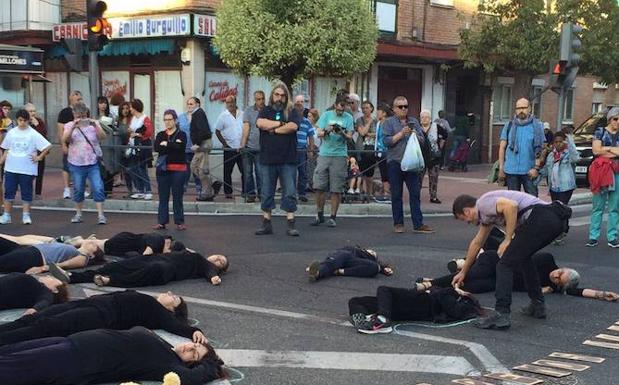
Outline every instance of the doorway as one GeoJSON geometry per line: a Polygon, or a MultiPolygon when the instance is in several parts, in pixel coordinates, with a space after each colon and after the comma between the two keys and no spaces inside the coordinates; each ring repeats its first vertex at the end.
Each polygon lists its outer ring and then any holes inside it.
{"type": "Polygon", "coordinates": [[[401,95],[407,98],[409,106],[409,114],[414,117],[418,118],[421,108],[422,84],[422,69],[403,67],[379,66],[378,71],[378,99],[379,103],[386,103],[391,106],[394,98],[401,95]]]}

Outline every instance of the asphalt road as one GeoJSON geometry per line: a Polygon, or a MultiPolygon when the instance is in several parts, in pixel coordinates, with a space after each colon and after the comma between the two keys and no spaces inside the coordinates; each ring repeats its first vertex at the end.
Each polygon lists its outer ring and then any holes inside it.
{"type": "MultiPolygon", "coordinates": [[[[187,217],[188,232],[169,231],[189,246],[205,253],[223,253],[230,257],[231,268],[218,288],[199,280],[175,282],[165,287],[151,287],[144,290],[155,292],[167,290],[189,297],[191,317],[196,319],[212,341],[234,367],[230,382],[241,384],[381,384],[408,385],[421,383],[446,384],[469,373],[507,368],[545,358],[551,352],[579,353],[607,358],[605,362],[559,380],[545,377],[545,384],[611,385],[619,375],[619,351],[582,345],[583,341],[601,333],[613,334],[606,328],[619,320],[619,304],[559,295],[547,296],[548,320],[533,320],[514,314],[510,331],[480,331],[467,324],[438,329],[432,325],[403,325],[394,334],[366,336],[343,324],[347,319],[347,301],[352,296],[373,295],[379,285],[408,287],[416,276],[434,276],[446,274],[446,261],[462,255],[476,228],[446,217],[427,218],[426,222],[438,231],[433,235],[412,234],[410,224],[406,234],[393,234],[390,218],[340,218],[336,229],[309,226],[310,218],[298,219],[299,238],[286,237],[284,217],[274,218],[275,235],[259,237],[252,233],[259,224],[259,218],[254,216],[187,217]],[[394,264],[396,273],[393,277],[380,276],[374,279],[336,278],[310,283],[304,271],[305,266],[314,259],[321,259],[338,247],[357,244],[376,249],[380,256],[394,264]]],[[[604,243],[596,248],[585,248],[587,225],[572,228],[564,246],[548,247],[560,264],[578,269],[582,277],[581,287],[592,287],[619,292],[619,250],[610,249],[604,243]]],[[[100,237],[108,237],[119,231],[145,232],[154,222],[154,215],[110,214],[108,226],[96,226],[94,214],[88,212],[82,225],[69,224],[70,212],[34,210],[32,226],[10,225],[0,229],[9,234],[33,233],[50,235],[95,233],[100,237]]],[[[525,293],[515,293],[513,310],[526,304],[528,300],[525,293]]],[[[494,298],[491,293],[478,296],[484,306],[493,306],[494,298]]],[[[75,296],[85,295],[81,287],[73,287],[75,296]]]]}

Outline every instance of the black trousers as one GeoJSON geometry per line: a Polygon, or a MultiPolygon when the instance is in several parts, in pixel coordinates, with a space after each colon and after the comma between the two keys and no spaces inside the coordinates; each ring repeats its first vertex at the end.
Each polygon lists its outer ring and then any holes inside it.
{"type": "Polygon", "coordinates": [[[0,273],[19,272],[26,272],[29,268],[43,265],[43,258],[39,250],[32,246],[21,246],[0,237],[0,273]]]}
{"type": "Polygon", "coordinates": [[[560,192],[556,192],[550,191],[551,200],[554,201],[559,201],[566,205],[568,205],[574,190],[568,190],[570,191],[560,192]]]}
{"type": "Polygon", "coordinates": [[[160,262],[149,262],[146,257],[136,257],[142,260],[137,263],[136,258],[109,263],[102,266],[98,269],[88,270],[81,272],[71,272],[71,283],[84,283],[93,282],[94,276],[99,274],[110,278],[108,286],[121,287],[125,288],[162,285],[174,280],[174,270],[168,264],[160,262]]]}
{"type": "Polygon", "coordinates": [[[564,232],[564,221],[560,219],[552,205],[541,205],[533,207],[528,218],[516,230],[513,239],[496,266],[496,288],[495,295],[496,301],[495,310],[504,313],[510,313],[514,275],[514,270],[521,269],[528,295],[531,300],[538,303],[543,303],[544,299],[541,289],[538,273],[532,259],[533,254],[546,246],[564,232]]]}
{"type": "Polygon", "coordinates": [[[0,347],[0,378],[3,384],[18,385],[47,384],[77,384],[82,383],[80,379],[82,377],[78,367],[75,363],[79,360],[73,346],[66,337],[52,337],[17,343],[0,347]]]}
{"type": "MultiPolygon", "coordinates": [[[[479,255],[477,259],[470,269],[464,282],[463,290],[473,293],[482,293],[495,291],[496,275],[496,267],[499,260],[498,254],[494,251],[488,251],[479,255]]],[[[436,278],[431,281],[432,285],[438,287],[450,287],[455,274],[449,274],[444,276],[436,278]]]]}
{"type": "Polygon", "coordinates": [[[325,259],[325,261],[320,264],[319,273],[320,271],[320,278],[328,277],[334,275],[335,270],[340,269],[344,269],[344,273],[343,276],[362,277],[373,277],[377,275],[379,271],[379,266],[377,262],[368,259],[358,258],[347,252],[339,252],[331,255],[325,259]]]}
{"type": "MultiPolygon", "coordinates": [[[[241,180],[245,179],[244,178],[241,153],[240,152],[236,152],[230,149],[224,151],[223,177],[224,179],[224,192],[227,196],[233,194],[232,181],[232,175],[235,164],[241,174],[241,180]]],[[[242,188],[243,196],[245,192],[244,184],[242,183],[243,187],[242,188]]]]}
{"type": "Polygon", "coordinates": [[[109,328],[110,325],[106,318],[97,308],[90,306],[81,306],[72,301],[66,303],[54,305],[34,314],[24,316],[15,321],[0,325],[0,345],[4,345],[24,341],[48,337],[64,337],[82,331],[103,328],[109,328]]]}
{"type": "Polygon", "coordinates": [[[432,305],[430,297],[427,293],[415,291],[417,290],[382,286],[377,289],[377,297],[355,297],[349,300],[349,314],[376,314],[381,315],[392,321],[429,321],[433,320],[432,313],[432,305]]]}

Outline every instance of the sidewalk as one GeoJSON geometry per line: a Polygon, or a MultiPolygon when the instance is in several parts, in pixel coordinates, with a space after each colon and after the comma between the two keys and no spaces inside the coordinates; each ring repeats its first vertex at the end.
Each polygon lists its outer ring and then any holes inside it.
{"type": "MultiPolygon", "coordinates": [[[[465,193],[474,196],[479,196],[486,192],[502,188],[496,185],[487,183],[487,175],[491,165],[469,165],[469,172],[455,172],[441,171],[439,178],[438,194],[441,204],[433,204],[429,202],[427,176],[424,182],[421,199],[422,212],[427,215],[444,215],[451,214],[451,206],[456,196],[465,193]]],[[[261,212],[259,203],[245,203],[240,194],[240,176],[236,171],[232,178],[236,196],[234,200],[226,199],[221,191],[214,202],[195,202],[195,190],[191,183],[185,198],[184,209],[186,214],[211,214],[232,215],[236,214],[259,215],[261,212]]],[[[70,199],[61,199],[63,187],[60,169],[47,169],[45,173],[42,198],[33,202],[33,207],[46,208],[71,209],[75,206],[70,199]]],[[[156,192],[156,181],[151,170],[151,180],[154,196],[152,201],[126,199],[127,191],[124,186],[115,188],[112,197],[105,201],[105,211],[138,212],[156,212],[158,203],[156,192]]],[[[391,216],[391,204],[373,203],[342,203],[337,213],[341,216],[391,216]]],[[[305,203],[299,202],[297,216],[314,216],[316,212],[313,194],[308,194],[309,202],[305,203]]],[[[588,189],[576,189],[570,203],[573,205],[590,203],[591,194],[588,189]]],[[[540,198],[546,200],[550,199],[547,186],[540,186],[540,198]]],[[[404,199],[404,211],[409,214],[408,203],[408,194],[405,188],[404,199]]],[[[94,203],[91,199],[87,199],[84,206],[85,210],[94,209],[94,203]]],[[[282,214],[278,208],[273,214],[282,214]]]]}

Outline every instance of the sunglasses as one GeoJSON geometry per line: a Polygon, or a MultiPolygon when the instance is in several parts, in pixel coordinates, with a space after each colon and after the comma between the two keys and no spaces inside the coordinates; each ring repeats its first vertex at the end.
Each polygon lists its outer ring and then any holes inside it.
{"type": "Polygon", "coordinates": [[[615,121],[619,121],[619,117],[614,117],[610,120],[615,121]]]}
{"type": "Polygon", "coordinates": [[[408,109],[409,106],[407,105],[398,105],[400,106],[396,106],[396,108],[403,109],[408,109]]]}

